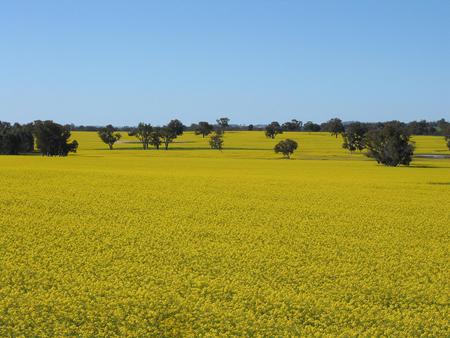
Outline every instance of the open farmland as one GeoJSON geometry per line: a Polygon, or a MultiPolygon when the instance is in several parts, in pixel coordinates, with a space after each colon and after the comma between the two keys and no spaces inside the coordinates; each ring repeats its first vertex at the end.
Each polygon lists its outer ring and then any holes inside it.
{"type": "MultiPolygon", "coordinates": [[[[50,158],[38,156],[0,156],[0,336],[99,336],[278,335],[449,336],[450,159],[415,159],[409,167],[384,167],[358,153],[351,154],[341,147],[342,140],[325,133],[286,133],[273,140],[265,138],[263,132],[226,132],[223,152],[210,150],[206,139],[187,132],[166,150],[145,150],[128,135],[110,152],[94,132],[73,132],[80,145],[78,152],[65,158],[50,158]],[[271,150],[276,142],[288,137],[298,140],[299,148],[291,160],[283,160],[271,150]]],[[[418,154],[449,154],[442,137],[415,137],[418,154]]]]}

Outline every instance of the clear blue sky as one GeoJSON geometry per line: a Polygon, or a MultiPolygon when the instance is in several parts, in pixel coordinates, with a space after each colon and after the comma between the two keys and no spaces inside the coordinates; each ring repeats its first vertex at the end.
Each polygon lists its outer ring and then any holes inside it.
{"type": "Polygon", "coordinates": [[[194,1],[73,0],[35,1],[10,0],[0,2],[0,120],[27,122],[36,119],[52,119],[61,123],[130,125],[142,121],[159,124],[176,117],[187,123],[227,116],[235,123],[262,123],[293,118],[321,122],[337,115],[344,120],[369,121],[395,119],[401,120],[450,118],[450,0],[361,1],[264,1],[194,1]]]}

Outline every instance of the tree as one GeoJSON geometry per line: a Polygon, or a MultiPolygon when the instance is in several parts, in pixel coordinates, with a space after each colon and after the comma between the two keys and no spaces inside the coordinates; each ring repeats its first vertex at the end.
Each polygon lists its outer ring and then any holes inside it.
{"type": "Polygon", "coordinates": [[[212,125],[207,122],[203,121],[202,121],[200,122],[199,122],[195,129],[195,134],[198,135],[202,135],[203,138],[211,133],[213,130],[214,129],[212,125]]]}
{"type": "Polygon", "coordinates": [[[443,135],[445,139],[447,146],[449,149],[450,151],[450,123],[444,123],[439,127],[441,128],[441,132],[443,135]]]}
{"type": "Polygon", "coordinates": [[[253,124],[249,124],[248,127],[248,131],[253,131],[254,127],[254,125],[253,124]]]}
{"type": "Polygon", "coordinates": [[[157,127],[153,129],[155,130],[150,134],[150,141],[149,143],[155,147],[158,150],[161,144],[162,144],[161,137],[161,128],[159,127],[157,127]]]}
{"type": "Polygon", "coordinates": [[[325,125],[325,130],[331,133],[331,135],[335,135],[337,139],[337,137],[338,135],[344,133],[345,129],[341,119],[337,118],[332,118],[334,119],[330,119],[325,125]]]}
{"type": "Polygon", "coordinates": [[[128,133],[129,136],[135,136],[142,143],[143,147],[144,150],[148,149],[151,140],[153,129],[153,128],[150,124],[146,124],[141,122],[137,127],[128,133]]]}
{"type": "Polygon", "coordinates": [[[112,125],[108,125],[104,128],[100,128],[98,132],[98,134],[102,141],[106,144],[108,144],[110,150],[114,149],[113,148],[114,143],[116,143],[121,138],[121,134],[116,132],[115,133],[115,129],[112,125]]]}
{"type": "Polygon", "coordinates": [[[223,133],[220,131],[216,131],[210,138],[209,144],[210,144],[211,149],[215,149],[222,150],[223,146],[223,133]]]}
{"type": "Polygon", "coordinates": [[[165,150],[169,150],[168,149],[169,144],[173,142],[173,141],[177,136],[176,132],[174,129],[167,127],[169,126],[164,126],[164,127],[160,129],[159,134],[160,134],[160,138],[165,147],[165,150]]]}
{"type": "Polygon", "coordinates": [[[369,129],[363,124],[359,122],[355,122],[348,125],[345,132],[343,134],[343,148],[350,150],[352,152],[356,150],[362,151],[365,147],[365,136],[369,129]]]}
{"type": "Polygon", "coordinates": [[[281,140],[278,144],[275,145],[274,149],[275,153],[282,153],[284,157],[289,158],[298,147],[298,143],[295,141],[291,139],[281,140]]]}
{"type": "Polygon", "coordinates": [[[282,129],[286,131],[300,131],[302,128],[303,123],[302,122],[295,119],[293,119],[289,122],[286,122],[282,124],[282,129]]]}
{"type": "Polygon", "coordinates": [[[426,121],[427,120],[423,120],[419,121],[414,121],[410,122],[407,126],[408,130],[411,135],[432,135],[436,133],[436,129],[431,123],[426,121]]]}
{"type": "Polygon", "coordinates": [[[283,129],[282,128],[278,122],[274,121],[267,125],[265,129],[265,133],[266,137],[274,139],[277,134],[281,134],[283,133],[283,129]]]}
{"type": "Polygon", "coordinates": [[[226,117],[222,117],[216,120],[216,121],[219,127],[219,130],[220,128],[223,134],[227,128],[228,128],[230,119],[226,117]]]}
{"type": "Polygon", "coordinates": [[[69,143],[69,141],[71,134],[69,130],[63,126],[52,121],[35,121],[33,125],[34,135],[36,139],[36,144],[39,151],[46,156],[67,156],[69,152],[76,152],[79,143],[75,140],[69,143]]]}
{"type": "Polygon", "coordinates": [[[185,128],[185,127],[182,122],[177,119],[174,119],[169,122],[165,128],[171,133],[175,135],[175,136],[179,136],[182,135],[185,128]]]}
{"type": "Polygon", "coordinates": [[[436,123],[437,132],[441,133],[440,134],[440,135],[444,135],[444,137],[447,132],[450,134],[450,122],[448,122],[444,119],[443,118],[439,120],[436,123]]]}
{"type": "Polygon", "coordinates": [[[370,130],[367,134],[366,139],[366,146],[368,150],[367,156],[375,159],[379,163],[381,163],[387,166],[409,165],[412,160],[415,145],[410,142],[410,135],[404,125],[398,121],[392,121],[384,124],[382,128],[370,130]]]}
{"type": "Polygon", "coordinates": [[[311,121],[307,121],[303,126],[303,130],[309,132],[319,132],[321,129],[320,125],[316,124],[311,121]]]}
{"type": "Polygon", "coordinates": [[[34,138],[32,132],[32,128],[27,125],[21,125],[17,123],[13,125],[9,123],[0,121],[0,154],[15,155],[22,153],[26,153],[33,152],[34,148],[34,138]]]}

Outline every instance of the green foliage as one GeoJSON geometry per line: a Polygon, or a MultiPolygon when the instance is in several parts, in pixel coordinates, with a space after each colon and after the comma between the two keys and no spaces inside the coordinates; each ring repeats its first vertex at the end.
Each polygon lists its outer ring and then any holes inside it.
{"type": "Polygon", "coordinates": [[[136,128],[129,132],[129,136],[134,136],[139,140],[141,141],[144,150],[148,149],[148,147],[152,139],[153,128],[150,124],[146,124],[141,122],[136,128]]]}
{"type": "Polygon", "coordinates": [[[366,143],[368,151],[367,156],[375,158],[377,162],[388,166],[409,165],[412,160],[412,158],[415,146],[410,141],[410,136],[407,130],[403,124],[397,121],[390,121],[392,122],[385,123],[383,127],[379,129],[370,130],[367,134],[366,139],[366,143]]]}
{"type": "Polygon", "coordinates": [[[224,133],[225,131],[229,126],[230,119],[226,117],[221,117],[216,120],[217,123],[219,128],[224,133]]]}
{"type": "Polygon", "coordinates": [[[281,134],[283,133],[283,129],[282,128],[278,122],[274,121],[267,125],[265,129],[265,133],[266,137],[274,139],[277,134],[281,134]]]}
{"type": "Polygon", "coordinates": [[[321,129],[320,125],[317,124],[312,122],[313,121],[307,121],[303,126],[303,131],[310,132],[319,132],[321,129]]]}
{"type": "Polygon", "coordinates": [[[46,156],[67,156],[69,152],[76,152],[78,147],[78,142],[75,140],[69,143],[71,133],[69,129],[52,121],[35,121],[33,124],[33,129],[36,140],[36,144],[39,151],[46,156]]]}
{"type": "Polygon", "coordinates": [[[121,139],[122,135],[120,133],[116,132],[115,133],[115,129],[112,125],[108,125],[104,128],[99,129],[98,134],[100,138],[104,143],[108,145],[110,150],[112,150],[114,145],[117,141],[121,139]]]}
{"type": "Polygon", "coordinates": [[[28,153],[34,151],[34,138],[32,132],[32,127],[25,125],[23,126],[17,123],[13,125],[9,123],[0,121],[0,154],[15,155],[22,153],[28,153]]]}
{"type": "Polygon", "coordinates": [[[282,153],[284,157],[289,158],[298,147],[298,143],[295,141],[291,139],[281,140],[278,144],[275,145],[274,149],[275,153],[282,153]]]}
{"type": "Polygon", "coordinates": [[[184,131],[185,127],[182,122],[177,119],[174,119],[169,122],[165,128],[166,129],[168,133],[175,135],[175,137],[182,135],[184,131]]]}
{"type": "Polygon", "coordinates": [[[162,142],[161,137],[162,139],[161,129],[160,127],[156,127],[150,135],[150,139],[149,144],[153,145],[157,150],[159,149],[162,142]]]}
{"type": "Polygon", "coordinates": [[[177,138],[177,135],[176,130],[167,126],[163,126],[159,131],[159,136],[161,140],[162,144],[164,144],[165,150],[169,150],[168,149],[169,144],[173,142],[173,140],[177,138]]]}
{"type": "Polygon", "coordinates": [[[450,123],[449,123],[444,120],[445,121],[441,121],[440,128],[441,128],[441,132],[445,139],[447,146],[449,149],[450,151],[450,123]]]}
{"type": "Polygon", "coordinates": [[[345,129],[341,119],[337,118],[332,118],[334,119],[330,119],[327,123],[326,121],[324,130],[329,132],[337,138],[338,135],[344,133],[345,129]]]}
{"type": "Polygon", "coordinates": [[[215,149],[222,150],[224,141],[223,140],[223,133],[219,132],[215,132],[210,138],[209,142],[211,149],[215,149]]]}
{"type": "Polygon", "coordinates": [[[200,122],[199,122],[195,129],[195,134],[198,135],[202,135],[203,138],[208,135],[213,131],[214,127],[210,124],[208,122],[202,121],[200,122]]]}
{"type": "Polygon", "coordinates": [[[365,137],[366,133],[368,132],[368,128],[363,124],[359,122],[354,122],[347,126],[346,130],[343,134],[343,148],[351,151],[352,152],[358,150],[360,151],[364,149],[366,144],[365,137]]]}
{"type": "Polygon", "coordinates": [[[302,121],[299,121],[295,119],[291,119],[293,120],[283,123],[282,126],[283,130],[288,131],[299,131],[301,130],[303,125],[302,121]]]}

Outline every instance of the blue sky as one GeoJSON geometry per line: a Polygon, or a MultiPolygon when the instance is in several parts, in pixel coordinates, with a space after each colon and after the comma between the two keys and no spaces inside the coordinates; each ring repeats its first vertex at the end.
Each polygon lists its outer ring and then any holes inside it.
{"type": "Polygon", "coordinates": [[[450,118],[450,1],[421,0],[397,1],[249,1],[140,1],[126,0],[28,1],[0,1],[0,120],[25,122],[37,119],[52,119],[61,123],[130,125],[142,121],[161,124],[172,118],[180,118],[185,124],[202,120],[214,121],[217,116],[229,116],[234,123],[265,123],[274,120],[282,121],[294,118],[321,122],[337,115],[344,120],[370,121],[396,119],[405,120],[450,118]]]}

